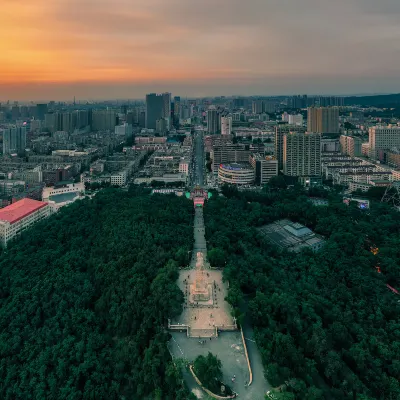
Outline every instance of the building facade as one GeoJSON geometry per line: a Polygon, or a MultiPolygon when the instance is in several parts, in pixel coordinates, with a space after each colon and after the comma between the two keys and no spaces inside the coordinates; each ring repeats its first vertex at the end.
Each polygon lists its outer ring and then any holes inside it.
{"type": "Polygon", "coordinates": [[[224,135],[230,135],[232,132],[232,117],[228,116],[224,116],[226,117],[221,117],[221,134],[224,135]]]}
{"type": "Polygon", "coordinates": [[[308,132],[323,133],[339,133],[339,107],[309,107],[307,115],[307,128],[308,132]]]}
{"type": "Polygon", "coordinates": [[[290,132],[285,135],[284,138],[283,170],[285,175],[302,177],[301,176],[321,176],[321,134],[317,133],[306,133],[290,132]]]}
{"type": "Polygon", "coordinates": [[[395,126],[390,125],[388,126],[377,126],[369,128],[369,153],[371,158],[377,158],[379,150],[400,149],[400,126],[395,126]]]}
{"type": "Polygon", "coordinates": [[[293,125],[281,124],[275,127],[275,148],[274,155],[278,162],[278,169],[282,171],[283,165],[283,155],[284,137],[286,133],[293,132],[304,132],[307,130],[303,127],[293,125]]]}
{"type": "Polygon", "coordinates": [[[3,246],[6,247],[8,242],[39,221],[49,216],[50,214],[50,208],[47,203],[26,198],[25,198],[0,210],[0,241],[3,246]]]}
{"type": "Polygon", "coordinates": [[[218,132],[219,131],[218,126],[219,126],[218,119],[218,113],[216,109],[214,108],[207,110],[207,132],[210,134],[214,134],[218,132]]]}
{"type": "Polygon", "coordinates": [[[255,185],[260,186],[267,184],[272,177],[278,175],[278,162],[275,157],[271,156],[264,156],[260,154],[254,153],[250,155],[249,160],[250,164],[254,170],[255,174],[255,182],[254,180],[255,185]]]}
{"type": "Polygon", "coordinates": [[[14,126],[7,129],[3,131],[3,154],[8,154],[19,153],[25,150],[26,146],[26,127],[18,127],[14,126]]]}
{"type": "Polygon", "coordinates": [[[244,185],[250,185],[254,183],[255,176],[255,172],[250,164],[240,163],[233,163],[229,164],[220,164],[218,171],[218,183],[221,184],[244,185]]]}

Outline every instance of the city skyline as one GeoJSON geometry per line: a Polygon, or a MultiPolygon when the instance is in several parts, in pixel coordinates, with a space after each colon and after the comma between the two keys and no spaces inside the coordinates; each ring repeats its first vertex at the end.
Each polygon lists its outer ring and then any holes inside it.
{"type": "Polygon", "coordinates": [[[0,51],[0,100],[69,100],[74,98],[99,100],[113,98],[144,98],[146,93],[167,91],[190,97],[203,97],[219,95],[286,95],[295,93],[344,95],[368,93],[389,93],[400,92],[400,74],[396,67],[400,60],[397,22],[400,12],[400,4],[394,0],[383,0],[378,4],[372,0],[342,0],[322,4],[315,0],[304,0],[300,6],[295,0],[255,0],[245,3],[240,0],[205,1],[196,3],[173,0],[167,3],[161,0],[133,1],[56,0],[50,3],[40,0],[7,1],[2,4],[0,51]]]}

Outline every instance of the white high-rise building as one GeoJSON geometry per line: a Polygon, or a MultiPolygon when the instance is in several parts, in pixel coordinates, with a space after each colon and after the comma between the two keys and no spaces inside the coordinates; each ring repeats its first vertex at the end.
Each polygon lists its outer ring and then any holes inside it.
{"type": "Polygon", "coordinates": [[[321,134],[317,133],[290,132],[285,134],[283,146],[283,169],[285,175],[294,176],[317,176],[321,175],[321,134]]]}
{"type": "Polygon", "coordinates": [[[24,150],[26,146],[26,127],[19,127],[13,126],[3,131],[3,154],[7,154],[18,153],[24,150]]]}
{"type": "Polygon", "coordinates": [[[371,158],[376,158],[378,150],[389,149],[395,148],[400,149],[400,126],[395,126],[390,125],[386,126],[377,126],[369,128],[369,150],[371,158]]]}
{"type": "Polygon", "coordinates": [[[230,135],[232,132],[232,117],[228,116],[224,116],[226,117],[221,117],[221,134],[224,135],[230,135]]]}

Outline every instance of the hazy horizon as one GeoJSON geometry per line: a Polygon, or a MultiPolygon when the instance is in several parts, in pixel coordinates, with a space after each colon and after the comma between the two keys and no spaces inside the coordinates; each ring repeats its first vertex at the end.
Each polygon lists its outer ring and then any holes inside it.
{"type": "Polygon", "coordinates": [[[398,27],[400,4],[397,0],[338,0],[334,2],[283,0],[205,0],[201,2],[149,0],[143,2],[136,0],[54,0],[50,3],[43,0],[3,0],[0,30],[0,101],[25,101],[41,99],[70,100],[74,97],[89,100],[99,100],[113,98],[144,98],[146,93],[168,91],[183,97],[209,97],[221,95],[266,96],[305,93],[343,95],[400,92],[400,72],[397,67],[400,62],[400,31],[398,27]]]}

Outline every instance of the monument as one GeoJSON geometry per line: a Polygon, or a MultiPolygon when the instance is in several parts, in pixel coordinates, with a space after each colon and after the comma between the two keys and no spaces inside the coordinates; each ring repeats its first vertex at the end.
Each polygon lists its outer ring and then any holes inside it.
{"type": "Polygon", "coordinates": [[[190,290],[189,303],[193,306],[199,306],[206,305],[208,306],[213,304],[212,286],[207,280],[206,274],[204,268],[204,257],[202,252],[197,252],[195,276],[195,282],[190,284],[190,290]]]}

